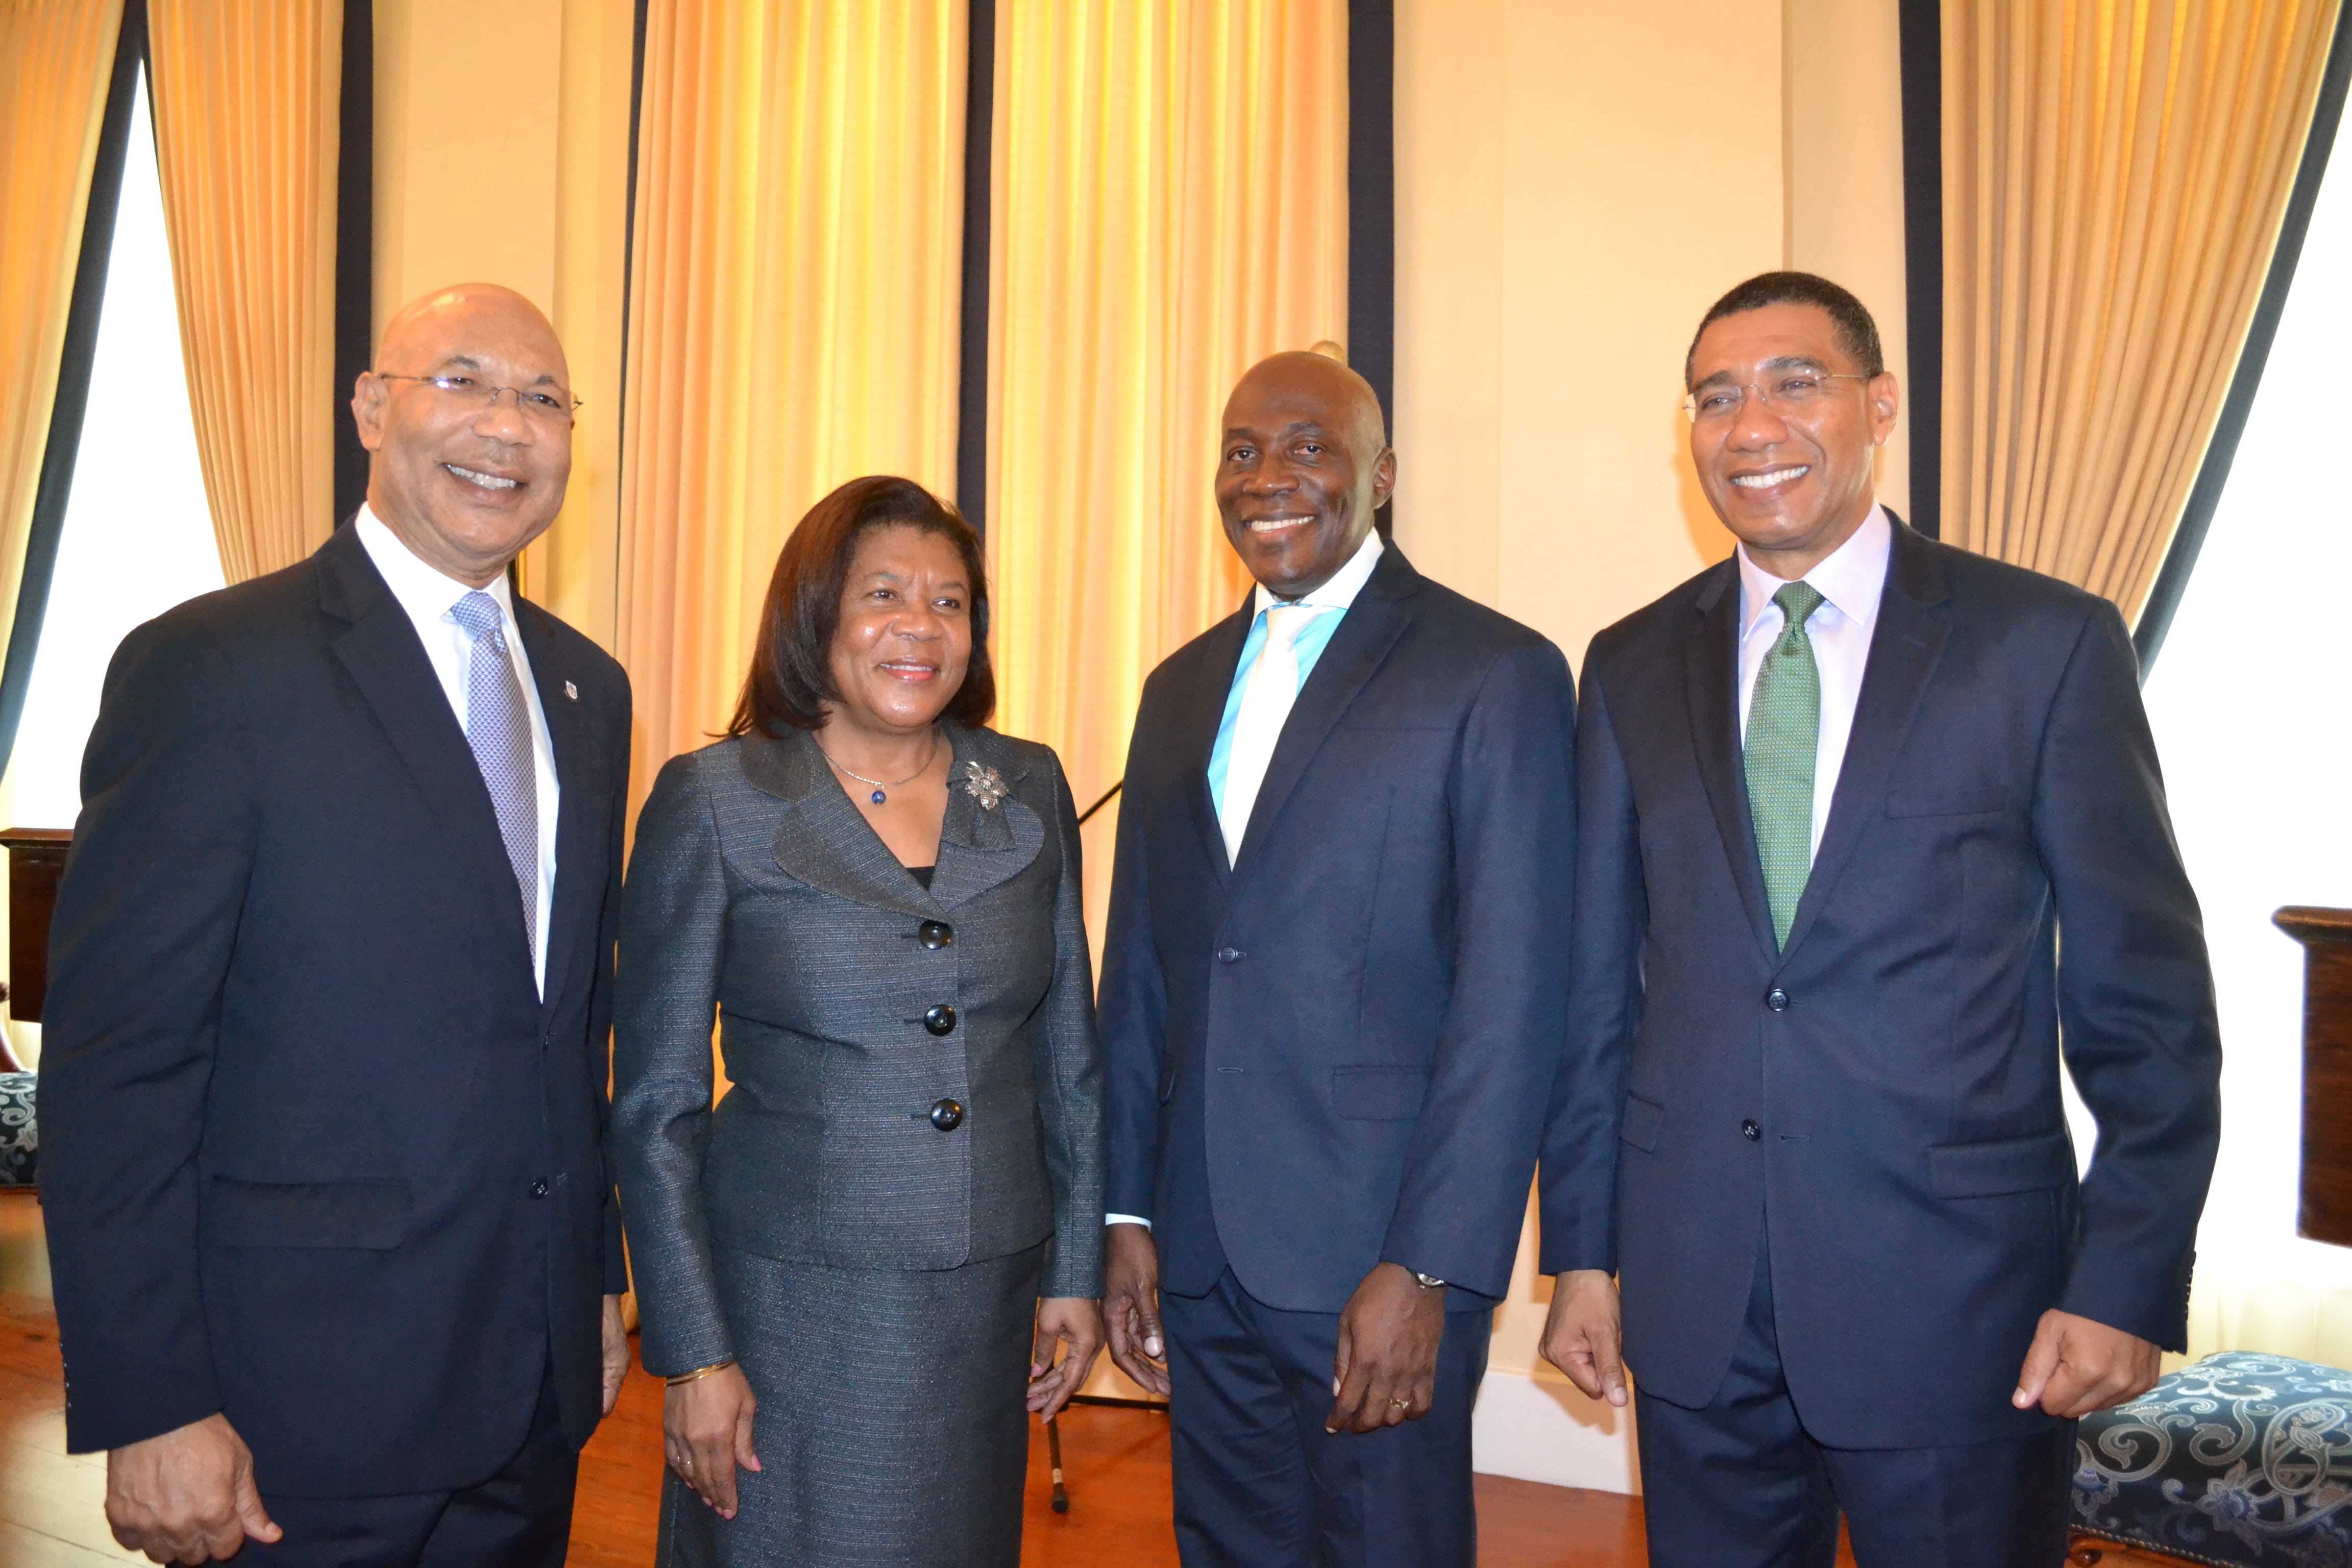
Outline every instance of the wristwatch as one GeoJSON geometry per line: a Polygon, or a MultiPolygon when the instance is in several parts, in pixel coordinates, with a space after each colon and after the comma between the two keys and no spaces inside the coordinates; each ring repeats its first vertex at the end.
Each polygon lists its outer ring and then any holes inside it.
{"type": "Polygon", "coordinates": [[[1442,1279],[1427,1273],[1415,1270],[1414,1276],[1421,1288],[1425,1289],[1444,1288],[1447,1282],[1442,1279]]]}

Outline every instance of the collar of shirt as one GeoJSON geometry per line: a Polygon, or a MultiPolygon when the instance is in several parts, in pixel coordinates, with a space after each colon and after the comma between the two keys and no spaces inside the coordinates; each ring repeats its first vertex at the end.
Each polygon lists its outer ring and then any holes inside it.
{"type": "MultiPolygon", "coordinates": [[[[1881,600],[1891,548],[1892,525],[1885,508],[1875,505],[1853,534],[1801,579],[1822,594],[1827,605],[1866,634],[1873,629],[1881,600]]],[[[1776,634],[1783,619],[1772,597],[1786,582],[1755,565],[1744,543],[1736,552],[1742,592],[1740,641],[1744,646],[1771,615],[1776,634]]]]}
{"type": "MultiPolygon", "coordinates": [[[[357,513],[354,525],[362,543],[393,595],[414,621],[425,625],[445,618],[464,595],[475,591],[470,585],[453,578],[422,560],[363,502],[357,513]]],[[[516,633],[509,581],[503,572],[481,591],[489,594],[499,605],[511,643],[516,633]]]]}
{"type": "Polygon", "coordinates": [[[1253,603],[1254,616],[1261,617],[1267,607],[1278,604],[1296,604],[1322,608],[1348,609],[1367,582],[1385,548],[1376,529],[1368,532],[1356,552],[1325,583],[1297,600],[1282,600],[1260,583],[1255,589],[1253,603]]]}

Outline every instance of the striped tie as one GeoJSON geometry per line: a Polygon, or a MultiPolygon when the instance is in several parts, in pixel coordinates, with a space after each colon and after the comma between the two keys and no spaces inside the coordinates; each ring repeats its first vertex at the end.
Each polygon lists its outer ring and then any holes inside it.
{"type": "Polygon", "coordinates": [[[1784,950],[1811,869],[1814,787],[1820,728],[1821,677],[1806,624],[1824,600],[1819,591],[1801,581],[1782,585],[1772,600],[1785,615],[1785,628],[1765,658],[1755,681],[1745,739],[1745,769],[1751,816],[1778,945],[1784,950]]]}
{"type": "Polygon", "coordinates": [[[451,610],[451,616],[471,639],[467,668],[467,734],[496,811],[502,837],[520,896],[523,922],[534,968],[537,964],[540,847],[533,739],[528,708],[509,652],[499,605],[490,595],[478,590],[465,595],[451,610]]]}

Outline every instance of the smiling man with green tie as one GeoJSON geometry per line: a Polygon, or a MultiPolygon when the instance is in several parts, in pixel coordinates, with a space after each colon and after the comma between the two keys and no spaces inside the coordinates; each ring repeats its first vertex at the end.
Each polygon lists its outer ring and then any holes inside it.
{"type": "Polygon", "coordinates": [[[2181,1348],[2194,1237],[2218,1139],[2219,1035],[2198,910],[2174,847],[2129,641],[2115,606],[2071,586],[1925,539],[1875,501],[1872,458],[1895,427],[1898,395],[1868,312],[1846,289],[1805,273],[1773,273],[1740,284],[1706,312],[1686,363],[1692,458],[1710,503],[1738,542],[1733,556],[1596,637],[1587,663],[1579,735],[1579,880],[1568,1033],[1540,1176],[1543,1269],[1558,1276],[1544,1352],[1591,1394],[1625,1402],[1612,1268],[1622,1289],[1623,1361],[1640,1379],[1637,1424],[1654,1568],[1830,1568],[1843,1512],[1860,1568],[2055,1568],[2064,1556],[2073,1419],[2150,1387],[2160,1347],[2181,1348]],[[2095,1163],[2079,1182],[2059,1090],[2063,1061],[2100,1127],[2095,1163]]]}

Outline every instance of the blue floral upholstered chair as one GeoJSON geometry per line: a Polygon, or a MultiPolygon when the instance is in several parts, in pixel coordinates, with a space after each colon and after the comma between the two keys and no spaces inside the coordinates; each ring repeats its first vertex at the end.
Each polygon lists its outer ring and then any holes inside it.
{"type": "Polygon", "coordinates": [[[2253,1352],[2223,1352],[2167,1375],[2142,1399],[2085,1418],[2079,1425],[2073,1500],[2077,1562],[2100,1562],[2099,1541],[2197,1563],[2287,1568],[2352,1568],[2352,1373],[2284,1357],[2253,1352]]]}
{"type": "Polygon", "coordinates": [[[37,1075],[31,1072],[0,1072],[0,1187],[30,1187],[37,1184],[37,1129],[35,1116],[37,1075]]]}

